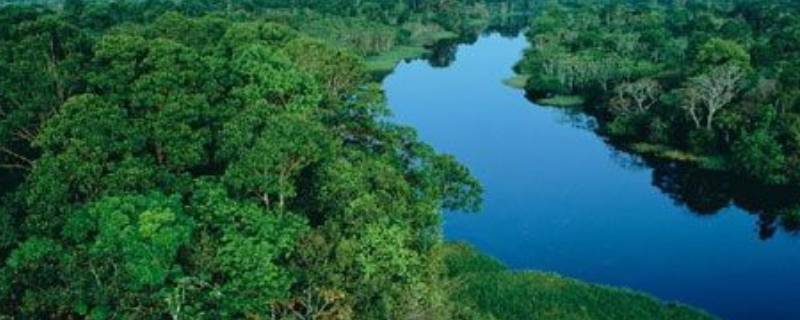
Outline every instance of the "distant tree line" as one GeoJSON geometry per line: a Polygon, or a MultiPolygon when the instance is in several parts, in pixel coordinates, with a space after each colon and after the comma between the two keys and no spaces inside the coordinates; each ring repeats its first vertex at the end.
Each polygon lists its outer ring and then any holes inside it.
{"type": "Polygon", "coordinates": [[[530,76],[526,89],[534,97],[581,95],[587,101],[585,109],[601,119],[602,132],[619,141],[664,146],[706,159],[704,165],[711,168],[729,170],[762,183],[776,185],[800,185],[800,78],[800,5],[797,1],[775,0],[756,1],[744,0],[702,1],[698,0],[664,1],[619,1],[549,1],[541,5],[527,35],[531,45],[516,70],[530,76]]]}

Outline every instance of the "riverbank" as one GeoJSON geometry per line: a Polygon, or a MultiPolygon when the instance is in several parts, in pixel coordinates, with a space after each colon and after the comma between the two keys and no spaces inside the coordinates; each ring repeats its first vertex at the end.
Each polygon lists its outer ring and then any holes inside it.
{"type": "Polygon", "coordinates": [[[688,320],[714,319],[711,315],[689,306],[675,303],[663,302],[651,296],[630,290],[592,284],[550,273],[531,271],[518,272],[509,270],[506,266],[494,259],[478,252],[467,244],[451,243],[445,246],[444,258],[449,278],[457,284],[453,293],[456,300],[463,303],[474,311],[493,319],[653,319],[688,320]]]}
{"type": "MultiPolygon", "coordinates": [[[[508,257],[493,251],[477,240],[448,237],[457,240],[466,240],[481,248],[482,253],[463,245],[446,245],[445,258],[450,277],[455,284],[452,292],[454,299],[492,319],[706,319],[713,318],[704,312],[681,304],[667,303],[639,291],[595,284],[549,272],[553,271],[578,277],[580,273],[544,266],[521,266],[515,263],[513,271],[494,258],[509,262],[508,257]]],[[[508,68],[501,65],[483,69],[486,55],[498,61],[508,61],[509,66],[516,58],[516,50],[507,48],[502,52],[492,50],[507,45],[509,40],[491,41],[499,36],[484,36],[473,46],[483,48],[476,51],[468,46],[460,47],[452,65],[445,69],[428,66],[429,62],[421,61],[404,64],[385,83],[390,105],[403,122],[422,132],[422,137],[432,137],[435,146],[437,140],[455,143],[456,138],[448,134],[439,138],[437,134],[457,132],[461,130],[434,119],[475,127],[471,119],[482,119],[480,132],[499,132],[490,125],[495,122],[506,124],[502,135],[506,141],[516,141],[508,135],[514,125],[486,101],[498,102],[507,111],[519,101],[519,113],[512,118],[522,123],[530,110],[528,102],[516,92],[491,85],[507,73],[508,68]],[[407,70],[414,70],[415,77],[409,79],[407,70]],[[405,117],[413,107],[413,120],[405,117]],[[485,111],[473,113],[473,106],[485,111]],[[472,74],[480,74],[475,80],[468,76],[472,74]],[[476,92],[471,89],[477,87],[484,88],[476,92]],[[461,93],[459,88],[471,88],[461,93]]],[[[474,149],[458,142],[458,147],[448,143],[440,147],[470,164],[470,159],[486,159],[487,149],[472,155],[457,150],[474,149]]],[[[503,219],[502,214],[493,210],[494,202],[489,204],[483,214],[492,219],[503,219]]],[[[492,144],[470,134],[464,137],[471,145],[492,144]]],[[[526,202],[536,195],[534,190],[515,184],[514,190],[526,190],[526,202]]],[[[506,158],[501,164],[492,164],[491,170],[516,167],[506,158]]],[[[469,165],[484,183],[491,180],[481,176],[485,171],[478,165],[469,165]]],[[[539,256],[552,254],[546,250],[530,249],[537,251],[539,256]]],[[[588,265],[583,268],[604,269],[603,265],[588,265]]],[[[527,248],[538,248],[538,244],[525,242],[527,248]]],[[[603,283],[627,285],[618,280],[603,283]]],[[[489,233],[477,237],[485,239],[494,235],[489,233]]],[[[498,190],[489,182],[487,189],[498,190]]],[[[516,251],[521,257],[530,253],[516,251]]],[[[507,82],[525,82],[524,78],[507,82]]],[[[516,222],[520,225],[526,225],[523,219],[516,222]]],[[[530,161],[531,157],[515,156],[530,161]]],[[[565,244],[563,249],[569,251],[569,245],[565,244]]],[[[589,261],[585,255],[580,261],[589,261]]],[[[500,151],[491,154],[508,154],[500,151]]],[[[605,259],[612,259],[613,255],[608,255],[605,259]]]]}
{"type": "Polygon", "coordinates": [[[379,55],[367,58],[366,61],[367,70],[369,73],[378,75],[390,73],[396,66],[401,61],[409,59],[421,58],[430,51],[423,46],[398,46],[389,51],[379,55]]]}
{"type": "MultiPolygon", "coordinates": [[[[467,242],[515,270],[540,270],[587,282],[635,290],[668,301],[680,301],[725,319],[794,318],[797,312],[789,306],[798,295],[791,290],[800,280],[794,271],[800,263],[796,237],[772,211],[794,201],[785,190],[763,189],[725,172],[701,169],[686,162],[655,160],[656,156],[639,156],[596,132],[597,120],[578,109],[538,107],[523,92],[506,87],[501,81],[511,76],[511,68],[528,45],[525,38],[484,33],[477,41],[459,46],[446,68],[423,60],[402,63],[383,83],[395,122],[414,127],[422,139],[464,162],[483,184],[487,195],[480,215],[446,214],[444,228],[447,240],[467,242]],[[732,285],[729,274],[741,275],[732,285]],[[769,292],[753,298],[752,292],[769,292]]],[[[653,153],[672,152],[657,145],[636,145],[653,153]]]]}
{"type": "Polygon", "coordinates": [[[403,45],[398,45],[387,51],[373,56],[366,57],[366,66],[367,72],[372,74],[377,80],[391,73],[400,62],[412,59],[423,58],[432,52],[430,47],[441,41],[445,41],[458,39],[460,35],[450,32],[440,32],[429,35],[425,40],[413,44],[403,45]]]}
{"type": "MultiPolygon", "coordinates": [[[[722,170],[732,170],[726,167],[725,160],[720,157],[701,155],[683,150],[677,149],[667,145],[637,141],[632,142],[619,142],[614,144],[619,148],[632,153],[643,156],[648,156],[667,161],[676,161],[694,164],[703,169],[724,171],[722,170]]],[[[584,98],[578,95],[555,95],[550,97],[538,98],[532,99],[534,103],[543,106],[565,108],[582,108],[586,102],[584,98]]],[[[517,74],[502,81],[508,87],[520,90],[525,91],[527,82],[532,76],[525,74],[517,74]]],[[[580,111],[592,115],[594,115],[584,110],[580,111]]]]}

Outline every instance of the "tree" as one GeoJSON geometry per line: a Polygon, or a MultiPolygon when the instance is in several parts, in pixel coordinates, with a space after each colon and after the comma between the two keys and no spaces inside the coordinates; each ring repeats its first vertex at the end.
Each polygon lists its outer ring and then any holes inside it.
{"type": "Polygon", "coordinates": [[[66,212],[78,202],[95,200],[103,195],[142,191],[155,186],[156,172],[151,165],[152,160],[145,157],[137,158],[132,155],[142,152],[144,145],[140,138],[143,133],[129,123],[126,112],[120,108],[107,102],[104,98],[94,95],[80,95],[69,99],[62,108],[60,113],[47,121],[36,138],[35,145],[42,150],[42,155],[37,161],[26,182],[26,187],[22,192],[29,211],[25,224],[28,231],[37,230],[51,235],[58,232],[66,212]]]}
{"type": "Polygon", "coordinates": [[[679,90],[678,94],[680,98],[680,108],[686,112],[694,125],[695,125],[695,129],[702,129],[701,116],[701,103],[699,94],[696,89],[692,88],[687,88],[679,90]]]}
{"type": "MultiPolygon", "coordinates": [[[[692,96],[689,99],[689,103],[693,103],[700,102],[705,108],[705,129],[709,131],[713,129],[714,116],[723,108],[732,102],[741,89],[741,81],[744,76],[744,72],[737,66],[729,64],[714,68],[708,73],[690,79],[688,86],[691,89],[686,93],[692,96]]],[[[686,107],[691,110],[695,107],[686,107]]]]}
{"type": "Polygon", "coordinates": [[[627,82],[617,86],[615,90],[616,96],[611,102],[613,110],[618,114],[628,115],[637,113],[640,114],[645,113],[654,105],[659,101],[659,96],[662,90],[660,85],[657,81],[650,79],[643,79],[635,82],[627,82]]]}
{"type": "Polygon", "coordinates": [[[9,30],[7,35],[0,37],[0,71],[3,75],[0,79],[0,169],[20,170],[25,172],[31,170],[33,162],[38,154],[32,144],[42,123],[56,112],[69,96],[81,90],[81,83],[78,69],[86,62],[91,41],[81,30],[54,14],[44,14],[36,17],[3,26],[9,30]]]}
{"type": "MultiPolygon", "coordinates": [[[[325,156],[328,145],[326,133],[319,123],[305,119],[303,115],[293,114],[266,116],[263,111],[255,113],[269,118],[259,119],[238,119],[227,127],[226,135],[239,135],[244,129],[240,124],[261,120],[262,131],[256,133],[251,142],[240,146],[230,146],[232,161],[225,174],[225,181],[239,190],[256,195],[268,208],[275,204],[282,209],[286,206],[286,201],[296,194],[294,180],[302,170],[325,156]]],[[[247,114],[248,118],[254,114],[247,114]]]]}
{"type": "Polygon", "coordinates": [[[732,148],[732,153],[734,164],[739,172],[747,176],[752,177],[769,184],[781,184],[787,182],[787,176],[784,172],[786,165],[786,160],[781,146],[770,132],[764,129],[760,129],[746,135],[735,143],[732,148]]]}
{"type": "MultiPolygon", "coordinates": [[[[189,263],[187,267],[195,281],[201,284],[187,293],[189,300],[185,302],[188,307],[200,303],[200,308],[194,307],[195,317],[205,314],[221,317],[241,317],[247,315],[267,317],[271,313],[272,303],[289,297],[291,287],[296,280],[295,275],[286,268],[284,260],[295,250],[298,239],[308,228],[304,218],[286,211],[265,209],[256,202],[240,201],[231,197],[222,184],[211,181],[197,181],[193,186],[194,193],[190,202],[189,211],[195,220],[196,228],[192,238],[194,245],[189,250],[189,263]]],[[[192,314],[187,314],[187,318],[193,318],[192,314]]]]}
{"type": "MultiPolygon", "coordinates": [[[[467,28],[461,1],[437,3],[450,12],[438,14],[431,2],[411,11],[401,1],[323,2],[249,1],[226,9],[204,0],[177,3],[158,1],[70,2],[63,12],[47,7],[28,8],[0,6],[0,47],[0,163],[17,170],[21,182],[0,188],[0,318],[195,319],[326,317],[331,319],[420,317],[434,319],[449,318],[451,307],[440,279],[441,209],[476,210],[480,203],[480,184],[453,157],[442,155],[418,140],[413,130],[384,122],[387,110],[382,89],[367,73],[360,50],[383,52],[393,46],[402,27],[381,22],[412,20],[426,26],[443,17],[455,28],[467,28]],[[315,39],[287,25],[314,26],[324,39],[315,39]],[[307,8],[324,8],[326,15],[300,10],[274,11],[267,8],[307,8]],[[353,38],[341,37],[352,29],[358,31],[353,38]],[[402,12],[403,17],[388,17],[389,12],[402,12]]],[[[485,12],[479,4],[469,13],[479,19],[485,12]]]]}
{"type": "Polygon", "coordinates": [[[748,70],[750,67],[751,57],[747,50],[741,45],[734,41],[717,38],[712,38],[703,44],[700,48],[696,58],[699,64],[704,67],[712,67],[730,64],[735,66],[743,70],[748,70]]]}
{"type": "Polygon", "coordinates": [[[14,292],[20,293],[21,303],[27,306],[22,310],[25,314],[38,317],[68,317],[72,315],[89,316],[95,318],[117,316],[136,319],[151,318],[161,314],[159,294],[180,271],[177,265],[178,249],[185,244],[192,229],[191,221],[184,213],[177,198],[154,194],[143,196],[108,197],[71,212],[64,226],[63,235],[57,238],[29,237],[12,252],[1,273],[18,274],[9,284],[14,292]]]}
{"type": "Polygon", "coordinates": [[[364,81],[365,70],[363,68],[363,63],[360,58],[344,50],[333,49],[319,41],[306,38],[299,38],[287,43],[286,50],[294,62],[300,69],[313,75],[323,86],[324,92],[331,94],[332,100],[339,100],[353,93],[358,85],[364,81]]]}

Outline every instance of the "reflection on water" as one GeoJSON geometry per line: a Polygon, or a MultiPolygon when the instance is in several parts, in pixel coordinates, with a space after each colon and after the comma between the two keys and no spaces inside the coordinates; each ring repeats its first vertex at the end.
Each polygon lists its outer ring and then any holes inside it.
{"type": "Polygon", "coordinates": [[[760,239],[765,240],[771,238],[779,228],[793,235],[797,234],[799,226],[791,222],[792,211],[800,205],[800,192],[795,188],[764,186],[727,173],[701,169],[689,164],[653,160],[647,161],[647,165],[653,169],[652,183],[678,204],[686,207],[698,215],[714,215],[733,205],[757,216],[758,220],[758,234],[760,239]]]}
{"type": "MultiPolygon", "coordinates": [[[[498,34],[505,38],[513,39],[519,37],[522,31],[527,27],[529,14],[508,14],[493,17],[487,26],[473,32],[465,32],[457,38],[445,39],[438,42],[428,47],[430,53],[426,55],[424,59],[434,68],[446,68],[456,61],[458,47],[462,45],[471,45],[477,42],[480,36],[484,36],[492,34],[498,34]]],[[[527,9],[519,9],[526,13],[527,9]]]]}
{"type": "Polygon", "coordinates": [[[448,67],[455,62],[458,45],[463,44],[469,44],[474,43],[477,39],[477,37],[471,37],[475,39],[446,39],[438,42],[429,48],[432,52],[425,58],[432,67],[437,68],[444,68],[448,67]]]}
{"type": "Polygon", "coordinates": [[[511,38],[495,35],[482,35],[475,44],[442,45],[430,61],[416,61],[403,64],[383,82],[396,121],[416,127],[421,138],[464,162],[484,185],[486,191],[484,208],[480,215],[446,214],[445,233],[448,239],[467,241],[514,268],[547,270],[590,281],[642,290],[667,300],[676,300],[704,308],[727,319],[800,319],[800,310],[793,306],[800,298],[800,238],[794,234],[797,219],[779,219],[775,214],[797,207],[798,191],[760,186],[721,172],[702,170],[693,166],[632,155],[595,134],[596,121],[577,111],[537,106],[526,99],[524,93],[501,85],[501,80],[511,76],[511,69],[528,43],[521,37],[511,38]]]}
{"type": "MultiPolygon", "coordinates": [[[[605,141],[611,152],[611,158],[622,167],[630,169],[652,169],[651,184],[679,205],[700,216],[719,214],[724,209],[734,206],[756,216],[758,220],[756,233],[760,239],[767,240],[774,236],[775,232],[780,230],[794,236],[800,235],[800,220],[797,216],[800,212],[800,188],[794,187],[765,185],[744,177],[732,173],[701,168],[691,163],[674,161],[653,157],[638,155],[609,141],[605,141]]],[[[596,132],[598,127],[596,119],[581,112],[579,108],[560,109],[558,121],[576,128],[596,132]]]]}

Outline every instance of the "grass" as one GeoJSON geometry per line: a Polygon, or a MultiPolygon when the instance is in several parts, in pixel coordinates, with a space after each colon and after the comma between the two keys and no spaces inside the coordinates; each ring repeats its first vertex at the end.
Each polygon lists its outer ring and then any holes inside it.
{"type": "Polygon", "coordinates": [[[552,97],[540,99],[535,102],[541,105],[557,107],[575,107],[582,106],[585,102],[584,98],[580,96],[574,95],[557,95],[552,97]]]}
{"type": "Polygon", "coordinates": [[[383,74],[391,72],[399,62],[408,59],[421,57],[428,53],[428,50],[422,46],[397,46],[392,49],[379,55],[368,58],[366,62],[367,70],[372,73],[383,74]]]}
{"type": "Polygon", "coordinates": [[[723,170],[726,166],[724,159],[718,156],[709,156],[697,155],[689,152],[676,149],[664,145],[641,142],[630,144],[629,146],[631,150],[639,154],[649,155],[664,159],[685,162],[691,162],[696,164],[702,168],[712,170],[723,170]]]}
{"type": "MultiPolygon", "coordinates": [[[[423,32],[416,36],[406,45],[398,45],[387,51],[375,56],[368,57],[366,61],[367,72],[377,75],[383,75],[391,73],[398,63],[404,60],[423,57],[430,52],[426,47],[434,44],[442,40],[457,38],[457,33],[435,29],[428,32],[423,32]]],[[[431,26],[419,26],[423,28],[431,26]]]]}
{"type": "MultiPolygon", "coordinates": [[[[583,97],[576,95],[556,95],[549,98],[543,98],[536,101],[537,104],[545,106],[560,107],[577,107],[585,104],[585,100],[583,97]]],[[[527,83],[531,76],[524,74],[517,74],[509,78],[503,80],[503,83],[508,86],[513,88],[522,90],[526,89],[527,83]]]]}
{"type": "Polygon", "coordinates": [[[637,153],[656,156],[657,157],[678,161],[699,163],[703,161],[702,157],[695,155],[691,153],[675,149],[668,146],[643,142],[630,144],[630,148],[637,153]]]}
{"type": "Polygon", "coordinates": [[[448,269],[448,275],[459,284],[455,290],[455,298],[470,308],[495,319],[513,320],[518,319],[569,320],[614,319],[642,319],[687,320],[714,319],[713,317],[699,310],[680,304],[662,302],[648,295],[629,290],[591,284],[550,273],[536,272],[513,272],[495,260],[479,253],[467,245],[459,244],[447,244],[445,251],[445,263],[448,269]]]}
{"type": "Polygon", "coordinates": [[[525,89],[527,82],[530,77],[529,75],[516,75],[512,77],[504,80],[503,79],[503,83],[508,86],[517,89],[525,89]]]}
{"type": "Polygon", "coordinates": [[[435,31],[425,32],[415,36],[412,38],[411,43],[414,45],[424,46],[434,44],[439,41],[447,39],[454,39],[459,37],[458,34],[450,31],[442,30],[437,30],[435,31]]]}

